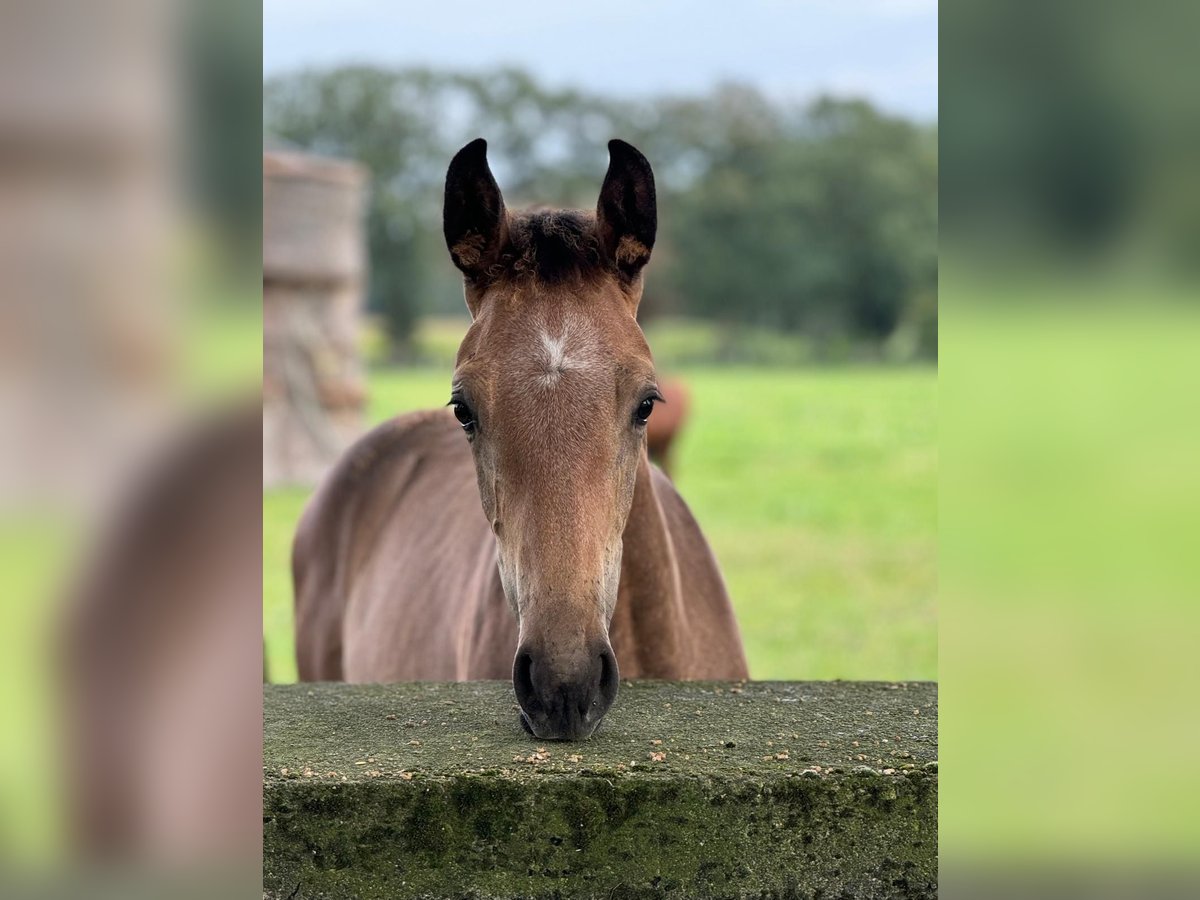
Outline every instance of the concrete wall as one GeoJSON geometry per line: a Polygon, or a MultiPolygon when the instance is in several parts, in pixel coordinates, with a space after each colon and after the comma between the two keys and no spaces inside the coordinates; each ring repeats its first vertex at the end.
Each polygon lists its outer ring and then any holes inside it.
{"type": "Polygon", "coordinates": [[[539,743],[520,731],[511,685],[502,681],[456,684],[267,686],[264,710],[264,887],[269,897],[929,897],[937,891],[937,687],[932,683],[623,683],[613,710],[592,739],[577,743],[539,743]]]}

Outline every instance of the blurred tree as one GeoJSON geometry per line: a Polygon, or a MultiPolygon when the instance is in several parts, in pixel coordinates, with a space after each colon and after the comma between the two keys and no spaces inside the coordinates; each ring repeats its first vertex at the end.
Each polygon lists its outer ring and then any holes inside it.
{"type": "Polygon", "coordinates": [[[708,167],[679,198],[672,239],[689,250],[678,257],[676,277],[698,311],[730,321],[750,322],[822,336],[851,335],[879,341],[892,333],[904,315],[907,304],[936,285],[936,135],[904,121],[882,116],[865,103],[822,100],[805,110],[778,114],[772,126],[740,131],[710,155],[708,167]]]}
{"type": "MultiPolygon", "coordinates": [[[[708,96],[623,102],[570,90],[548,90],[517,69],[479,75],[356,67],[275,77],[264,85],[264,127],[267,133],[314,152],[353,157],[369,166],[374,180],[368,227],[372,269],[371,306],[384,317],[393,346],[401,356],[417,315],[462,310],[461,284],[441,245],[440,204],[445,165],[455,150],[478,135],[488,138],[490,160],[511,208],[531,202],[592,207],[606,163],[606,141],[620,135],[640,147],[655,165],[660,199],[660,237],[647,285],[645,313],[667,311],[808,333],[819,340],[860,340],[877,346],[904,322],[926,335],[930,308],[936,322],[937,128],[883,115],[865,103],[823,99],[804,109],[776,103],[746,85],[724,85],[708,96]]],[[[935,339],[919,341],[922,353],[936,353],[935,339]]]]}

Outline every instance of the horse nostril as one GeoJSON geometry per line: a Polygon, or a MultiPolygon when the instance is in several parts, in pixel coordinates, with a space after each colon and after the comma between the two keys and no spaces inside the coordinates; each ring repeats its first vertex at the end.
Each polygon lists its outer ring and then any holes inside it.
{"type": "Polygon", "coordinates": [[[598,702],[594,704],[601,707],[600,712],[606,711],[616,697],[619,681],[619,671],[615,657],[611,649],[607,648],[600,654],[600,677],[598,685],[598,702]]]}
{"type": "Polygon", "coordinates": [[[523,652],[518,654],[514,663],[513,683],[518,702],[522,709],[528,713],[533,711],[540,706],[533,684],[533,662],[531,654],[523,652]]]}

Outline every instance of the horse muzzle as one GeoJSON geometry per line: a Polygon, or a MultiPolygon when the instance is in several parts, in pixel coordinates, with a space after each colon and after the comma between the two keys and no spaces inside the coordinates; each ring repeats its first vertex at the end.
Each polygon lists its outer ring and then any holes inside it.
{"type": "Polygon", "coordinates": [[[615,656],[606,641],[591,652],[578,656],[568,665],[563,665],[545,653],[529,647],[519,647],[514,663],[513,682],[520,709],[522,726],[536,738],[548,740],[581,740],[592,734],[614,701],[618,690],[619,674],[615,656]]]}

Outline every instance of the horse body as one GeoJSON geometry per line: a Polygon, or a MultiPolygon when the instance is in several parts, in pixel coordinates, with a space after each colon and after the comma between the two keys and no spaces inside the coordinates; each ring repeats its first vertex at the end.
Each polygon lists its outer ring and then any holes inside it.
{"type": "MultiPolygon", "coordinates": [[[[503,679],[511,676],[518,626],[504,594],[496,562],[496,541],[480,506],[473,463],[458,425],[447,410],[405,414],[378,427],[347,452],[305,510],[294,547],[297,651],[300,679],[360,682],[503,679]]],[[[625,531],[618,599],[609,635],[623,678],[732,679],[748,677],[737,628],[714,556],[685,504],[662,471],[642,461],[625,531]]]]}
{"type": "Polygon", "coordinates": [[[636,313],[656,226],[654,184],[648,161],[627,143],[610,142],[610,165],[595,215],[567,210],[509,214],[486,162],[486,144],[480,139],[456,154],[447,176],[444,226],[450,255],[464,275],[465,299],[473,320],[459,349],[451,390],[452,410],[403,416],[373,430],[342,458],[307,508],[293,548],[297,649],[301,678],[361,681],[499,678],[511,673],[524,727],[540,738],[580,738],[591,734],[617,695],[618,677],[743,678],[747,674],[738,631],[719,571],[696,523],[668,480],[647,458],[647,424],[662,395],[636,313]]]}

